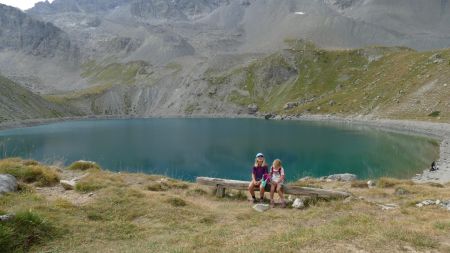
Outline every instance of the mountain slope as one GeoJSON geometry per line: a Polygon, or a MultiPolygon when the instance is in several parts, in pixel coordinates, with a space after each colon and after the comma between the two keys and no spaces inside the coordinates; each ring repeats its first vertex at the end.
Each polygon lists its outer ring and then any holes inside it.
{"type": "Polygon", "coordinates": [[[96,85],[92,88],[71,93],[48,96],[52,101],[71,104],[77,108],[85,104],[84,113],[89,114],[107,115],[124,114],[145,116],[175,114],[179,115],[192,114],[249,114],[248,108],[258,108],[260,114],[270,113],[291,115],[310,114],[365,115],[379,117],[450,121],[450,105],[447,99],[450,95],[450,50],[419,52],[405,48],[392,48],[374,47],[350,50],[325,50],[301,41],[288,41],[289,48],[275,53],[269,56],[231,62],[228,66],[211,62],[204,63],[204,68],[195,67],[187,68],[180,64],[169,65],[161,68],[137,62],[121,65],[103,65],[94,63],[86,67],[84,74],[96,85]]]}
{"type": "Polygon", "coordinates": [[[0,123],[6,121],[12,121],[42,118],[56,118],[66,116],[74,116],[75,111],[65,106],[61,106],[53,104],[45,100],[41,97],[31,92],[8,79],[0,75],[0,123]]]}

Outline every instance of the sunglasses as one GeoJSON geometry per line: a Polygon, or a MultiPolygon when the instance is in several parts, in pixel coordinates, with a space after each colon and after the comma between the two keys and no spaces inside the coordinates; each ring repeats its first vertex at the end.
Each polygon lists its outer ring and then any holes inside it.
{"type": "Polygon", "coordinates": [[[257,156],[257,158],[264,158],[264,156],[257,156]]]}

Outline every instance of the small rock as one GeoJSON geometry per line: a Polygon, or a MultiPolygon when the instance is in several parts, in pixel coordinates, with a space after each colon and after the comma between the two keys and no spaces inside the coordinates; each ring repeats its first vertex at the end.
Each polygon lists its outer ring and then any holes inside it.
{"type": "Polygon", "coordinates": [[[1,222],[8,221],[14,218],[15,216],[15,214],[4,214],[6,215],[2,215],[1,214],[0,219],[1,222]]]}
{"type": "Polygon", "coordinates": [[[378,205],[383,209],[381,210],[392,210],[398,208],[398,205],[396,204],[386,204],[382,205],[378,205]]]}
{"type": "Polygon", "coordinates": [[[424,200],[426,201],[422,201],[422,204],[426,206],[430,205],[434,205],[436,203],[432,200],[424,200]]]}
{"type": "Polygon", "coordinates": [[[332,106],[336,105],[336,101],[332,100],[330,100],[328,104],[330,105],[328,106],[332,106]]]}
{"type": "Polygon", "coordinates": [[[0,174],[0,195],[5,194],[3,193],[13,192],[17,191],[17,187],[18,187],[16,178],[14,176],[7,174],[0,174]]]}
{"type": "Polygon", "coordinates": [[[267,114],[263,117],[267,120],[271,119],[275,116],[272,114],[267,114]]]}
{"type": "Polygon", "coordinates": [[[297,209],[301,209],[305,208],[305,206],[303,200],[299,198],[296,198],[293,203],[292,206],[292,207],[297,209]]]}
{"type": "Polygon", "coordinates": [[[418,203],[418,204],[415,205],[420,208],[424,206],[422,203],[418,203]]]}
{"type": "Polygon", "coordinates": [[[376,185],[375,181],[369,180],[367,183],[369,189],[374,188],[376,185]]]}
{"type": "Polygon", "coordinates": [[[289,102],[285,104],[283,108],[285,110],[289,110],[294,108],[298,106],[300,104],[297,102],[289,102]]]}
{"type": "Polygon", "coordinates": [[[253,207],[254,210],[259,212],[263,212],[269,210],[269,208],[270,208],[268,204],[255,204],[253,207]]]}
{"type": "Polygon", "coordinates": [[[437,200],[435,201],[436,205],[440,205],[441,203],[441,201],[439,200],[437,200]]]}
{"type": "Polygon", "coordinates": [[[274,118],[274,120],[282,120],[283,119],[281,115],[276,115],[274,118]]]}
{"type": "Polygon", "coordinates": [[[216,87],[212,87],[212,88],[208,90],[208,94],[211,96],[215,95],[217,92],[217,88],[216,87]]]}
{"type": "Polygon", "coordinates": [[[60,183],[62,187],[66,190],[73,190],[75,187],[76,182],[73,180],[60,180],[60,183]]]}
{"type": "Polygon", "coordinates": [[[88,194],[89,197],[91,197],[95,194],[91,192],[91,193],[88,194]]]}

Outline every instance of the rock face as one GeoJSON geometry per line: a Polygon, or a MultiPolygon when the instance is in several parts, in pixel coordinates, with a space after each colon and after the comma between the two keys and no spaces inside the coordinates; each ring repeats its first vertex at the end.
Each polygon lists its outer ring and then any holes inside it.
{"type": "Polygon", "coordinates": [[[15,50],[35,56],[48,57],[59,57],[69,61],[77,60],[78,48],[72,44],[67,34],[63,31],[52,24],[39,21],[35,19],[15,8],[0,4],[0,49],[6,49],[15,50]]]}
{"type": "Polygon", "coordinates": [[[0,195],[5,194],[3,193],[13,192],[17,191],[17,187],[18,187],[16,178],[14,176],[6,174],[0,174],[0,195]]]}

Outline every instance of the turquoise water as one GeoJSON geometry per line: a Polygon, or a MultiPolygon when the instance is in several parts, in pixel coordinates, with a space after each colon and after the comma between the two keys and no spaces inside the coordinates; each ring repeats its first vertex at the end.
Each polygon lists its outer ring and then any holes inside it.
{"type": "Polygon", "coordinates": [[[366,127],[351,127],[339,124],[293,121],[270,121],[255,119],[134,119],[132,120],[101,120],[64,122],[27,128],[0,131],[0,158],[9,157],[19,157],[33,159],[48,163],[61,162],[67,165],[79,159],[95,161],[105,168],[115,171],[126,171],[162,174],[179,179],[192,180],[197,176],[205,176],[235,179],[248,179],[256,152],[263,152],[269,162],[276,158],[282,159],[287,176],[290,181],[306,176],[316,177],[345,172],[357,174],[360,178],[374,178],[385,176],[408,178],[429,165],[438,156],[438,142],[426,138],[382,131],[366,127]]]}

